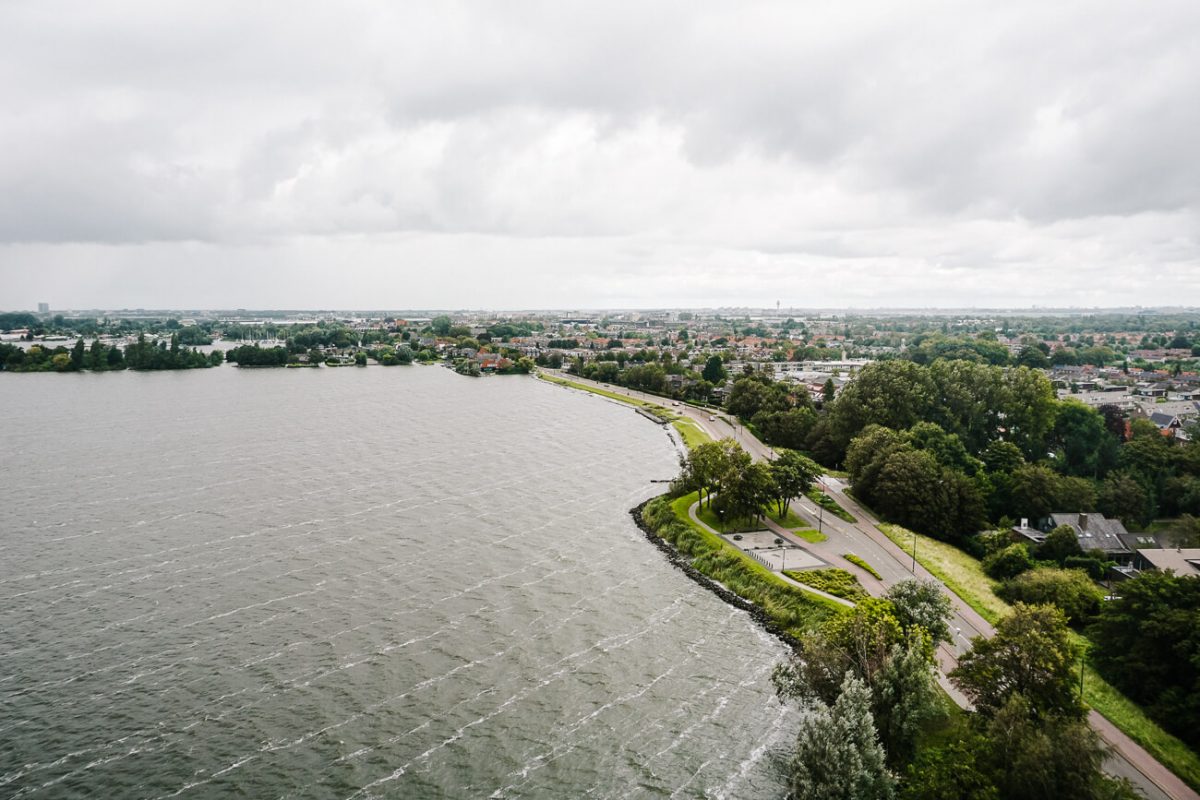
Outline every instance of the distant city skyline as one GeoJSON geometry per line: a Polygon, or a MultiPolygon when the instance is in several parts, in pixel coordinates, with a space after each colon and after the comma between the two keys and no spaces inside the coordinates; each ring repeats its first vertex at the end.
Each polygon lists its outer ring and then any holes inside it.
{"type": "Polygon", "coordinates": [[[1200,48],[1200,5],[1174,0],[1145,2],[840,4],[672,2],[629,6],[581,3],[442,4],[363,2],[314,9],[284,3],[177,5],[135,0],[81,4],[48,1],[0,4],[0,308],[177,307],[214,308],[601,308],[783,306],[817,308],[1200,305],[1200,48]]]}

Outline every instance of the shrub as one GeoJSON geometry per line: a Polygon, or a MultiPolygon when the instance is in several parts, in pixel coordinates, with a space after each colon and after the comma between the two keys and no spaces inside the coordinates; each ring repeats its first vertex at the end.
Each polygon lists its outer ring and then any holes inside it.
{"type": "Polygon", "coordinates": [[[986,574],[997,580],[1005,580],[1015,577],[1033,567],[1033,561],[1026,546],[1018,542],[996,552],[984,559],[983,568],[986,574]]]}
{"type": "Polygon", "coordinates": [[[1070,623],[1078,625],[1087,621],[1099,611],[1101,592],[1082,570],[1037,567],[1004,582],[997,591],[998,596],[1011,603],[1022,602],[1032,605],[1049,604],[1060,609],[1070,623]]]}
{"type": "Polygon", "coordinates": [[[785,573],[794,580],[838,597],[858,602],[869,596],[861,586],[855,576],[845,570],[834,568],[797,571],[789,571],[785,573]]]}
{"type": "Polygon", "coordinates": [[[1060,525],[1050,532],[1042,544],[1037,547],[1036,555],[1039,560],[1050,561],[1062,565],[1067,557],[1080,556],[1084,554],[1080,546],[1074,529],[1067,525],[1060,525]]]}
{"type": "Polygon", "coordinates": [[[1107,563],[1102,559],[1092,556],[1070,556],[1065,559],[1063,567],[1067,569],[1081,570],[1087,573],[1092,580],[1098,581],[1103,579],[1107,571],[1107,563]]]}

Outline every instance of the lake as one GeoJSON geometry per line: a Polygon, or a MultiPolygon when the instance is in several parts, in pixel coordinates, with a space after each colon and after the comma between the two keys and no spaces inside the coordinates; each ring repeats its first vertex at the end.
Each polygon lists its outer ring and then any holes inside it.
{"type": "Polygon", "coordinates": [[[782,645],[672,567],[631,522],[627,509],[662,490],[677,468],[677,450],[662,428],[617,404],[519,376],[469,379],[435,367],[251,371],[225,367],[189,372],[0,375],[0,504],[0,796],[17,798],[136,797],[154,798],[779,797],[798,714],[773,699],[769,671],[786,654],[782,645]]]}

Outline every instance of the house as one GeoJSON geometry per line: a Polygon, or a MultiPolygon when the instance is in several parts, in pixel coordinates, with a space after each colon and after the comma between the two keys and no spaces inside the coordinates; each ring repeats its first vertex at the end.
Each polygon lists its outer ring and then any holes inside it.
{"type": "Polygon", "coordinates": [[[1200,548],[1158,548],[1138,550],[1136,555],[1134,566],[1141,570],[1172,570],[1176,575],[1200,577],[1200,548]]]}
{"type": "Polygon", "coordinates": [[[1166,413],[1156,412],[1152,412],[1149,416],[1149,421],[1156,425],[1159,429],[1164,431],[1177,429],[1181,427],[1182,423],[1178,416],[1166,413]]]}
{"type": "Polygon", "coordinates": [[[1130,562],[1134,553],[1127,543],[1131,535],[1119,520],[1105,518],[1103,514],[1093,513],[1070,514],[1066,513],[1053,513],[1035,526],[1030,526],[1028,519],[1022,519],[1021,524],[1013,527],[1012,532],[1017,539],[1036,546],[1044,542],[1048,533],[1059,526],[1065,525],[1074,529],[1080,548],[1084,551],[1101,550],[1105,558],[1123,564],[1130,562]]]}
{"type": "Polygon", "coordinates": [[[1133,555],[1121,537],[1128,536],[1128,532],[1119,520],[1105,518],[1104,514],[1094,513],[1069,514],[1065,513],[1052,513],[1042,528],[1047,532],[1062,525],[1067,525],[1074,529],[1081,549],[1085,551],[1098,550],[1102,551],[1106,558],[1121,563],[1128,563],[1133,555]]]}

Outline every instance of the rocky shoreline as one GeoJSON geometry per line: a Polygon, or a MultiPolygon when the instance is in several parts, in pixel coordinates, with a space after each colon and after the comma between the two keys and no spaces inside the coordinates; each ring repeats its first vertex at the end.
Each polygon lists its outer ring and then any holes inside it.
{"type": "Polygon", "coordinates": [[[629,510],[635,524],[651,544],[661,551],[670,563],[694,581],[730,605],[746,612],[757,625],[779,640],[796,654],[802,652],[802,643],[779,625],[764,611],[758,606],[737,595],[718,582],[698,570],[691,564],[689,559],[681,554],[670,544],[649,527],[642,518],[642,510],[654,497],[629,510]]]}

